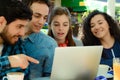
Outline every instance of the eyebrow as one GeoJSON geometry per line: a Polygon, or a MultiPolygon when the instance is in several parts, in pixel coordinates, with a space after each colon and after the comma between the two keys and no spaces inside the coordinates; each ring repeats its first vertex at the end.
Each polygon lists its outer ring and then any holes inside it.
{"type": "MultiPolygon", "coordinates": [[[[60,23],[58,21],[54,21],[54,23],[60,23]]],[[[66,23],[70,23],[68,22],[63,22],[66,23]]]]}
{"type": "Polygon", "coordinates": [[[17,25],[20,26],[24,26],[26,25],[20,24],[17,25]]]}
{"type": "MultiPolygon", "coordinates": [[[[105,20],[99,20],[96,22],[100,22],[105,20]]],[[[93,24],[95,23],[91,23],[89,24],[93,24]]]]}
{"type": "Polygon", "coordinates": [[[33,14],[41,15],[41,14],[36,12],[33,14]]]}
{"type": "Polygon", "coordinates": [[[105,21],[103,20],[99,20],[96,22],[105,21]]]}

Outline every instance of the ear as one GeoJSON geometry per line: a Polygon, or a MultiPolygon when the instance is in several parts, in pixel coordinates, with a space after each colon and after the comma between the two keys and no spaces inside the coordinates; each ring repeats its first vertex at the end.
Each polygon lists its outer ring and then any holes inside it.
{"type": "Polygon", "coordinates": [[[4,23],[6,23],[6,21],[5,17],[1,16],[0,17],[0,26],[4,23]]]}
{"type": "Polygon", "coordinates": [[[6,21],[5,17],[1,16],[0,17],[0,33],[1,33],[6,25],[7,21],[6,21]]]}

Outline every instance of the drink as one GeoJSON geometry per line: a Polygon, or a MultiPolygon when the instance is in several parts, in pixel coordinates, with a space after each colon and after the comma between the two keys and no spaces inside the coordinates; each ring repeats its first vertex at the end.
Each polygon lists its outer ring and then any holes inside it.
{"type": "Polygon", "coordinates": [[[120,59],[119,58],[115,58],[113,61],[113,65],[114,75],[114,80],[120,80],[120,59]]]}
{"type": "Polygon", "coordinates": [[[97,76],[106,76],[109,69],[109,66],[104,64],[100,64],[98,70],[97,76]]]}
{"type": "Polygon", "coordinates": [[[11,72],[6,74],[8,75],[6,76],[4,76],[2,80],[6,80],[7,77],[7,80],[23,80],[24,78],[24,73],[20,72],[11,72]]]}

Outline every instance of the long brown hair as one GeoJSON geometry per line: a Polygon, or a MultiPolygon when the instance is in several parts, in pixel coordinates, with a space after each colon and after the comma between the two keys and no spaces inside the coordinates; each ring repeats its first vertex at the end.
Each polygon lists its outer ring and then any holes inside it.
{"type": "Polygon", "coordinates": [[[55,16],[60,15],[66,14],[64,15],[68,16],[69,20],[69,25],[70,25],[68,33],[66,37],[66,38],[68,41],[68,45],[66,46],[76,46],[76,45],[72,37],[72,31],[71,20],[71,16],[69,10],[65,7],[54,7],[56,8],[52,8],[54,9],[52,10],[50,15],[48,19],[49,19],[48,22],[49,26],[48,35],[52,37],[53,39],[54,37],[54,36],[50,27],[52,26],[50,26],[52,21],[53,20],[55,16]]]}

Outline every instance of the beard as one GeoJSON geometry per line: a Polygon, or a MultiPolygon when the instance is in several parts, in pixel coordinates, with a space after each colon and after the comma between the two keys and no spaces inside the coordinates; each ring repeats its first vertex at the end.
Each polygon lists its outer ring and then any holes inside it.
{"type": "MultiPolygon", "coordinates": [[[[8,33],[8,29],[6,28],[5,28],[0,35],[3,40],[5,44],[14,45],[16,44],[16,42],[12,43],[11,38],[12,40],[12,36],[8,33]]],[[[14,37],[14,36],[13,35],[13,37],[14,37]]]]}

